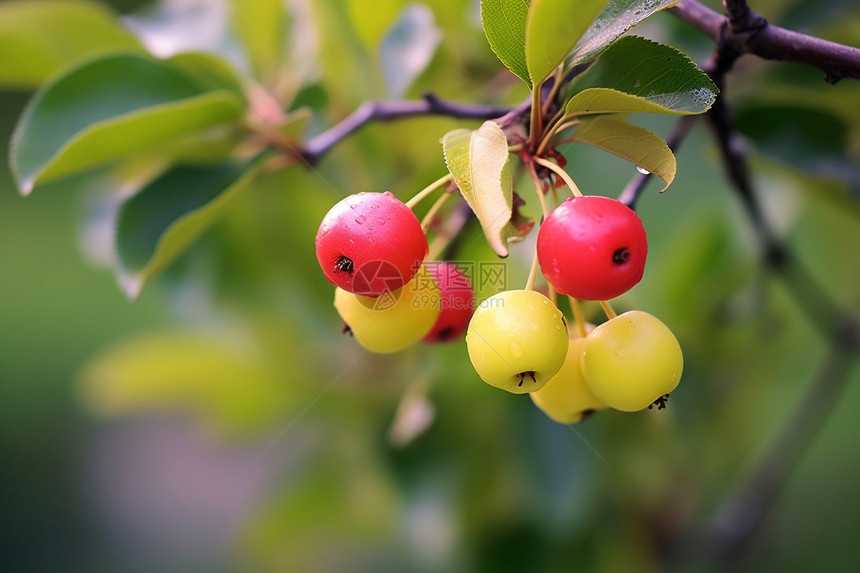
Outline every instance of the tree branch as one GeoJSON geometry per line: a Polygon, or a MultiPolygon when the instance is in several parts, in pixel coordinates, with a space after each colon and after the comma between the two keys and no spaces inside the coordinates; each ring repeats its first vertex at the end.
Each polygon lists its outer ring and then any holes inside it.
{"type": "Polygon", "coordinates": [[[722,15],[694,0],[682,0],[669,11],[710,36],[714,42],[731,48],[739,54],[753,54],[767,60],[792,61],[816,66],[824,71],[826,82],[835,83],[844,78],[860,79],[860,49],[843,45],[796,32],[768,23],[766,19],[752,11],[743,0],[725,0],[724,4],[729,16],[722,15]]]}
{"type": "Polygon", "coordinates": [[[512,110],[508,107],[489,106],[445,101],[432,94],[426,93],[422,100],[410,101],[365,101],[358,109],[343,120],[326,131],[308,141],[302,153],[303,157],[311,164],[315,164],[335,145],[371,121],[384,122],[409,117],[429,115],[435,115],[466,119],[492,119],[504,116],[512,110]]]}

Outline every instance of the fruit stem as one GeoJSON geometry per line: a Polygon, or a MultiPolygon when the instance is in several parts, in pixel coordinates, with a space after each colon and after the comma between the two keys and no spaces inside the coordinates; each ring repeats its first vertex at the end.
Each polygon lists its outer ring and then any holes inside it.
{"type": "Polygon", "coordinates": [[[599,301],[599,302],[605,313],[608,319],[614,319],[617,315],[611,306],[607,301],[599,301]]]}
{"type": "Polygon", "coordinates": [[[551,283],[547,283],[548,293],[549,293],[549,297],[553,304],[557,307],[558,305],[558,299],[557,292],[554,287],[551,283]]]}
{"type": "Polygon", "coordinates": [[[529,291],[534,289],[534,287],[536,280],[539,263],[538,261],[537,248],[535,251],[532,262],[525,290],[529,291]]]}
{"type": "Polygon", "coordinates": [[[571,177],[559,166],[549,161],[536,156],[532,159],[539,164],[555,172],[557,176],[561,177],[563,181],[567,184],[573,194],[578,197],[582,197],[582,194],[571,177]]]}
{"type": "Polygon", "coordinates": [[[528,163],[529,173],[532,179],[537,197],[541,205],[542,214],[544,219],[549,216],[549,211],[544,194],[541,189],[542,185],[534,167],[533,163],[528,163]]]}
{"type": "Polygon", "coordinates": [[[453,176],[449,173],[435,181],[423,189],[405,203],[408,208],[413,209],[418,203],[431,194],[440,187],[447,184],[453,180],[453,176]]]}
{"type": "Polygon", "coordinates": [[[576,297],[568,296],[571,308],[579,335],[583,339],[586,335],[585,322],[580,303],[576,297]]]}
{"type": "Polygon", "coordinates": [[[445,203],[452,194],[452,193],[445,192],[438,198],[425,215],[421,222],[421,227],[424,233],[426,234],[434,218],[445,203]]]}
{"type": "Polygon", "coordinates": [[[559,203],[559,197],[557,188],[554,186],[552,186],[552,190],[551,188],[553,199],[554,207],[558,207],[559,203]]]}

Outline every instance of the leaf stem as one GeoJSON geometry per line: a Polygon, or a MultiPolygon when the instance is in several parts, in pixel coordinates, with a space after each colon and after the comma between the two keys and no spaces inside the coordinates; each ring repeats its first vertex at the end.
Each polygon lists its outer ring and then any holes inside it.
{"type": "Polygon", "coordinates": [[[568,186],[573,194],[578,197],[583,195],[571,177],[559,166],[545,159],[536,156],[532,159],[539,164],[555,172],[568,186]]]}
{"type": "Polygon", "coordinates": [[[449,173],[438,179],[420,191],[405,203],[408,208],[412,209],[425,198],[442,186],[452,181],[454,177],[449,173]]]}
{"type": "Polygon", "coordinates": [[[542,108],[540,96],[541,88],[539,85],[533,87],[532,94],[532,102],[530,120],[530,140],[533,145],[537,144],[543,133],[542,116],[541,110],[542,108]]]}
{"type": "Polygon", "coordinates": [[[561,84],[562,76],[562,66],[560,65],[557,69],[554,78],[554,82],[552,87],[547,97],[543,103],[541,113],[543,114],[547,113],[552,102],[555,98],[558,92],[559,88],[561,84]]]}
{"type": "Polygon", "coordinates": [[[571,308],[578,331],[581,338],[585,337],[587,333],[586,332],[584,316],[579,301],[574,297],[568,296],[571,308]]]}
{"type": "Polygon", "coordinates": [[[574,123],[569,121],[575,116],[571,114],[567,114],[556,120],[553,118],[554,122],[551,128],[550,128],[542,139],[536,151],[535,155],[543,155],[550,142],[555,135],[561,131],[577,124],[578,122],[574,123]]]}

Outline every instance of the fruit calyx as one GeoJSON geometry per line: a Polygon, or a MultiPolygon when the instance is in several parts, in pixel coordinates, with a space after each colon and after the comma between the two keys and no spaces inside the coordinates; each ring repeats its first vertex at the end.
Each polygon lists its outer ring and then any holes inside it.
{"type": "Polygon", "coordinates": [[[527,371],[521,372],[516,375],[519,379],[518,387],[522,387],[524,381],[527,376],[531,378],[532,382],[536,383],[535,372],[534,370],[527,371]]]}

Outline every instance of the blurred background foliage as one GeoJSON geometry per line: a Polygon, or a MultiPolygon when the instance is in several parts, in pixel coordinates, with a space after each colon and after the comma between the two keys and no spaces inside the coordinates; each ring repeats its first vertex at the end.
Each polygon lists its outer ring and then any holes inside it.
{"type": "MultiPolygon", "coordinates": [[[[44,184],[25,200],[18,194],[6,164],[0,166],[0,485],[3,570],[12,571],[542,571],[655,569],[667,537],[710,515],[750,471],[798,403],[827,352],[827,343],[804,316],[779,280],[764,270],[748,219],[725,180],[708,127],[701,121],[678,153],[678,177],[665,195],[652,183],[638,206],[651,243],[644,281],[616,303],[618,309],[640,308],[659,316],[676,332],[686,353],[685,374],[666,411],[604,412],[575,427],[554,424],[524,397],[500,392],[481,382],[468,362],[464,343],[424,346],[389,356],[369,355],[341,333],[329,286],[316,264],[313,241],[321,217],[339,198],[362,190],[391,190],[403,200],[446,172],[438,139],[449,130],[479,123],[426,117],[368,126],[341,143],[312,170],[299,165],[260,174],[218,222],[130,302],[110,269],[118,174],[111,166],[44,184]]],[[[310,137],[343,118],[369,98],[417,98],[425,90],[458,101],[514,106],[528,93],[499,63],[483,39],[477,1],[257,0],[121,0],[93,3],[100,15],[78,26],[62,0],[44,4],[38,32],[7,16],[31,0],[6,0],[0,4],[0,143],[5,157],[10,134],[33,90],[65,66],[108,49],[140,49],[135,36],[159,58],[190,50],[212,51],[268,87],[286,110],[300,110],[287,137],[310,137]]],[[[746,138],[766,218],[841,307],[857,310],[860,299],[860,163],[860,84],[851,80],[827,86],[816,69],[743,59],[726,89],[746,138]]],[[[856,368],[833,413],[794,472],[742,570],[856,570],[860,565],[855,536],[860,526],[860,458],[856,451],[860,382],[856,368]]],[[[783,26],[857,46],[860,12],[854,2],[753,1],[753,8],[783,26]]],[[[576,182],[587,193],[616,196],[636,171],[610,155],[572,145],[563,149],[576,182]]],[[[638,33],[677,46],[701,62],[713,48],[707,38],[663,12],[640,26],[638,33]]],[[[533,241],[514,246],[507,266],[509,289],[524,285],[533,241]]],[[[496,260],[474,226],[455,252],[458,260],[496,260]]],[[[674,119],[643,117],[640,124],[667,136],[674,119]]],[[[526,189],[527,212],[537,212],[526,189]]]]}

